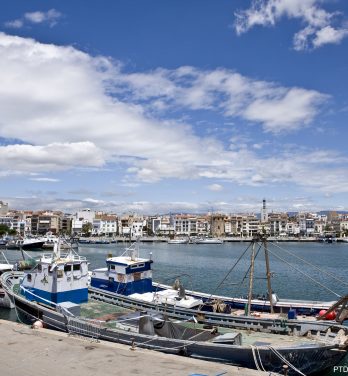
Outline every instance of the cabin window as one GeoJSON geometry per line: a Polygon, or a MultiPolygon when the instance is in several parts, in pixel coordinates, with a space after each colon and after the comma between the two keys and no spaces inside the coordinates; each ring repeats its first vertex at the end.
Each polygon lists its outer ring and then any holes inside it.
{"type": "Polygon", "coordinates": [[[143,263],[139,264],[137,264],[129,266],[132,268],[130,269],[133,269],[140,268],[145,266],[145,264],[143,263]]]}
{"type": "Polygon", "coordinates": [[[31,274],[27,274],[27,281],[30,282],[31,282],[32,278],[32,275],[31,274]]]}
{"type": "Polygon", "coordinates": [[[65,265],[64,268],[64,272],[71,272],[72,265],[65,265]]]}
{"type": "Polygon", "coordinates": [[[110,270],[115,270],[115,265],[110,265],[110,270]]]}
{"type": "Polygon", "coordinates": [[[57,278],[62,278],[63,276],[63,270],[57,270],[57,278]]]}
{"type": "Polygon", "coordinates": [[[139,272],[135,272],[137,273],[133,273],[134,281],[139,281],[141,278],[141,273],[139,272]]]}
{"type": "Polygon", "coordinates": [[[81,264],[74,264],[73,267],[73,271],[79,271],[81,268],[81,264]]]}
{"type": "Polygon", "coordinates": [[[42,265],[40,264],[38,264],[38,268],[37,266],[39,272],[42,272],[42,265]]]}

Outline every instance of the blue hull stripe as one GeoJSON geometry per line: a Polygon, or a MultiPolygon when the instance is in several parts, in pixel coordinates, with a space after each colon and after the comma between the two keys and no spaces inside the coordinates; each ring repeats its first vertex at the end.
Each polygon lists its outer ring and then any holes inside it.
{"type": "Polygon", "coordinates": [[[91,278],[91,286],[97,288],[116,293],[124,295],[129,295],[134,293],[138,293],[142,294],[143,293],[152,292],[152,279],[143,279],[138,281],[123,283],[115,281],[110,281],[105,279],[91,278]]]}
{"type": "Polygon", "coordinates": [[[70,291],[55,293],[53,293],[34,288],[27,288],[26,286],[26,290],[22,293],[27,299],[31,301],[35,301],[47,304],[47,300],[57,304],[68,301],[78,304],[88,301],[88,290],[87,288],[70,291]]]}

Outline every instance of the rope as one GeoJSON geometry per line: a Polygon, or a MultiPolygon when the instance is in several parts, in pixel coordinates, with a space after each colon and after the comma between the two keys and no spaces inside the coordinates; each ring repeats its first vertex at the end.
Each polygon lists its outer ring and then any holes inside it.
{"type": "MultiPolygon", "coordinates": [[[[240,286],[242,285],[250,271],[251,267],[251,266],[250,264],[245,274],[244,275],[242,280],[239,285],[240,286]]],[[[254,259],[256,259],[258,255],[262,245],[260,244],[258,249],[255,255],[254,259]]]]}
{"type": "Polygon", "coordinates": [[[259,362],[263,371],[266,372],[266,370],[263,365],[262,362],[259,350],[257,346],[255,346],[258,356],[259,360],[259,362]]]}
{"type": "Polygon", "coordinates": [[[307,376],[303,373],[293,365],[284,357],[275,349],[271,346],[268,346],[269,349],[281,360],[285,363],[296,372],[303,376],[307,376]]]}
{"type": "Polygon", "coordinates": [[[328,275],[339,282],[347,286],[348,286],[348,283],[335,276],[335,275],[329,272],[322,269],[306,260],[289,251],[282,247],[276,244],[271,244],[276,247],[277,247],[281,250],[289,254],[294,257],[316,269],[323,273],[328,275]]]}
{"type": "MultiPolygon", "coordinates": [[[[252,244],[252,241],[249,245],[237,260],[234,265],[233,265],[225,276],[222,280],[217,286],[207,299],[207,303],[210,300],[213,295],[214,295],[221,285],[222,285],[229,275],[240,261],[245,254],[248,250],[252,244]]],[[[204,304],[200,306],[200,310],[204,305],[205,307],[206,303],[202,303],[204,304]]]]}
{"type": "Polygon", "coordinates": [[[257,358],[255,353],[255,349],[253,345],[250,345],[252,352],[253,357],[256,368],[258,371],[262,371],[258,363],[257,358]]]}
{"type": "Polygon", "coordinates": [[[317,281],[309,275],[306,273],[297,268],[290,263],[273,252],[269,250],[268,250],[273,256],[282,261],[292,268],[294,269],[301,274],[305,276],[323,288],[340,298],[341,296],[321,283],[317,281]]]}

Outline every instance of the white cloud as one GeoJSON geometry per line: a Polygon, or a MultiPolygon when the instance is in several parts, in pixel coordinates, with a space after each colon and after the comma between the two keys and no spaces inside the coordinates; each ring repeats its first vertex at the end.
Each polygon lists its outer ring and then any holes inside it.
{"type": "Polygon", "coordinates": [[[301,50],[317,48],[325,44],[333,43],[338,44],[348,35],[348,29],[338,22],[341,15],[339,12],[328,12],[321,7],[322,0],[252,0],[251,8],[245,10],[241,10],[235,13],[235,29],[238,35],[246,32],[253,27],[258,25],[263,26],[273,26],[283,17],[300,19],[306,26],[294,35],[294,50],[301,50]]]}
{"type": "Polygon", "coordinates": [[[36,24],[47,23],[51,27],[55,26],[60,18],[62,17],[62,14],[58,11],[54,9],[51,9],[45,12],[40,11],[30,12],[25,13],[21,18],[11,21],[5,22],[5,26],[9,28],[21,28],[27,24],[36,24]]]}
{"type": "Polygon", "coordinates": [[[77,142],[75,143],[54,143],[43,146],[23,145],[9,145],[0,147],[0,165],[1,169],[11,171],[12,173],[25,172],[31,172],[54,171],[65,170],[78,167],[99,167],[103,165],[104,161],[102,157],[102,152],[96,148],[94,144],[90,142],[77,142]]]}
{"type": "Polygon", "coordinates": [[[33,181],[44,182],[58,182],[61,180],[59,179],[51,178],[43,177],[40,177],[36,178],[31,178],[29,179],[33,181]]]}
{"type": "Polygon", "coordinates": [[[336,44],[340,43],[342,39],[348,35],[348,29],[336,29],[330,26],[327,26],[323,28],[316,32],[316,35],[313,41],[314,48],[315,47],[319,47],[325,44],[332,43],[336,43],[336,44]]]}
{"type": "Polygon", "coordinates": [[[23,27],[23,23],[24,24],[22,20],[20,19],[16,19],[16,20],[5,22],[5,27],[10,28],[18,29],[23,27]]]}
{"type": "Polygon", "coordinates": [[[226,69],[217,69],[213,71],[204,71],[191,67],[184,67],[174,70],[158,69],[152,72],[146,73],[120,74],[115,81],[116,91],[127,93],[128,97],[140,103],[147,101],[154,103],[157,111],[156,103],[160,100],[166,110],[171,107],[176,108],[182,107],[194,110],[202,109],[221,112],[225,117],[238,117],[262,124],[265,130],[275,133],[300,129],[304,125],[310,123],[318,112],[321,104],[327,100],[328,96],[313,90],[307,90],[303,88],[291,88],[283,87],[275,83],[251,79],[226,69]]]}
{"type": "Polygon", "coordinates": [[[201,137],[195,134],[190,126],[179,121],[161,120],[160,115],[152,112],[152,100],[161,100],[169,107],[178,105],[190,109],[219,109],[223,114],[262,123],[265,130],[275,133],[286,130],[295,130],[311,121],[318,111],[318,106],[327,98],[323,94],[301,88],[287,88],[268,82],[253,80],[228,70],[202,71],[192,67],[184,67],[174,70],[159,70],[135,75],[123,72],[121,65],[103,57],[94,57],[73,48],[42,44],[35,41],[0,33],[0,134],[4,138],[24,140],[27,144],[0,146],[0,175],[40,173],[90,167],[98,169],[106,167],[112,169],[115,165],[127,174],[120,179],[124,184],[136,184],[140,182],[155,182],[166,178],[189,179],[222,179],[239,184],[258,186],[268,184],[293,184],[328,191],[336,187],[341,192],[348,192],[347,168],[341,157],[325,151],[307,152],[295,150],[289,155],[284,152],[279,153],[276,158],[256,155],[258,150],[247,145],[249,140],[227,149],[222,142],[213,137],[201,137]]]}
{"type": "MultiPolygon", "coordinates": [[[[233,199],[233,201],[225,202],[221,201],[199,202],[171,201],[163,202],[135,201],[131,202],[115,201],[104,201],[96,199],[71,199],[55,197],[40,191],[39,194],[25,197],[1,197],[6,202],[8,202],[11,209],[24,210],[61,210],[66,212],[73,213],[77,210],[88,207],[92,210],[103,210],[120,214],[124,213],[151,214],[188,213],[209,213],[214,207],[214,212],[233,213],[260,213],[262,202],[262,197],[240,196],[233,199]]],[[[300,197],[288,197],[281,196],[271,199],[267,198],[267,204],[268,210],[281,211],[309,211],[332,210],[348,210],[348,206],[344,207],[339,207],[329,203],[315,202],[310,196],[300,197]]]]}
{"type": "Polygon", "coordinates": [[[209,190],[219,192],[217,191],[221,191],[223,190],[223,186],[219,184],[215,184],[217,183],[213,184],[212,184],[207,187],[209,190]]]}

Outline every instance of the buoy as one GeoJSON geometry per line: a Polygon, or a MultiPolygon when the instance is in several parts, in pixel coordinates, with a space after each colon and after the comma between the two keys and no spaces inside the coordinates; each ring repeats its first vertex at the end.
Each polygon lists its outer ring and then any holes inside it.
{"type": "Polygon", "coordinates": [[[42,321],[38,320],[34,322],[32,326],[33,329],[42,329],[44,327],[42,321]]]}
{"type": "MultiPolygon", "coordinates": [[[[327,320],[334,320],[336,318],[336,314],[335,311],[332,311],[328,313],[324,319],[327,320]]],[[[320,317],[325,315],[327,311],[328,310],[321,310],[319,313],[319,315],[320,317]]]]}
{"type": "Polygon", "coordinates": [[[324,310],[320,310],[319,315],[320,316],[326,315],[324,314],[328,311],[324,310]]]}
{"type": "Polygon", "coordinates": [[[335,311],[331,311],[333,312],[328,313],[326,317],[327,320],[334,320],[336,318],[336,314],[335,311]]]}

